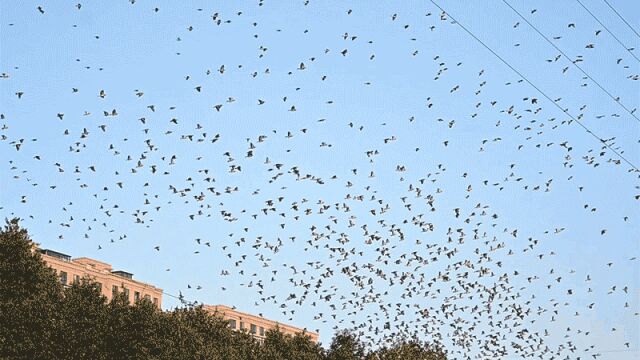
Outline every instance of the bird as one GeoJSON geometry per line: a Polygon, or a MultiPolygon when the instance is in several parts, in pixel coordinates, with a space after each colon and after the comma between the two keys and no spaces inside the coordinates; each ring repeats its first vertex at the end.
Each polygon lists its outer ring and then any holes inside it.
{"type": "MultiPolygon", "coordinates": [[[[182,22],[158,21],[158,6],[142,11],[115,9],[125,29],[144,23],[160,35],[150,41],[134,30],[118,36],[113,29],[101,29],[99,35],[80,24],[47,28],[51,48],[93,49],[98,45],[122,56],[75,55],[69,58],[37,46],[31,54],[47,60],[47,68],[30,66],[17,56],[1,76],[9,89],[0,132],[6,158],[2,187],[7,195],[0,210],[21,215],[39,233],[72,246],[79,239],[102,249],[102,237],[123,251],[133,250],[145,237],[154,238],[148,261],[167,262],[157,280],[164,288],[180,287],[178,300],[187,305],[185,295],[208,302],[222,290],[253,314],[323,330],[352,329],[364,345],[383,349],[404,338],[446,349],[448,358],[596,358],[609,347],[585,316],[612,319],[608,331],[622,333],[638,315],[632,298],[638,287],[628,270],[638,256],[622,239],[633,238],[636,221],[633,210],[640,196],[634,181],[637,171],[620,157],[633,161],[634,132],[620,130],[636,115],[629,96],[638,77],[624,55],[601,50],[620,44],[597,27],[577,26],[581,15],[561,7],[524,10],[532,19],[552,10],[567,13],[557,29],[537,29],[549,41],[533,52],[528,19],[494,18],[494,43],[484,42],[481,28],[467,27],[467,21],[430,4],[423,10],[398,3],[384,9],[337,8],[334,22],[316,16],[326,5],[308,3],[287,10],[298,25],[274,24],[263,0],[241,8],[231,3],[225,11],[211,10],[206,27],[198,21],[206,10],[170,3],[162,12],[181,14],[182,22]],[[611,97],[594,96],[601,88],[588,77],[570,68],[593,62],[598,52],[598,63],[610,64],[611,97]],[[569,41],[586,50],[570,59],[562,54],[569,41]],[[186,262],[202,271],[167,277],[186,262]],[[603,125],[617,137],[600,138],[603,125]],[[529,61],[526,68],[514,60],[525,55],[529,61]],[[626,111],[608,110],[610,100],[626,111]],[[557,83],[553,90],[538,84],[550,81],[557,83]],[[163,257],[169,248],[182,256],[163,257]]],[[[64,25],[68,18],[87,20],[91,12],[51,3],[46,10],[64,25]]],[[[33,32],[16,32],[6,51],[20,53],[19,44],[32,43],[33,32]]],[[[636,343],[630,338],[615,344],[622,349],[633,349],[636,343]]],[[[36,17],[33,29],[43,27],[50,17],[36,17]]],[[[8,11],[8,24],[21,25],[8,11]]]]}

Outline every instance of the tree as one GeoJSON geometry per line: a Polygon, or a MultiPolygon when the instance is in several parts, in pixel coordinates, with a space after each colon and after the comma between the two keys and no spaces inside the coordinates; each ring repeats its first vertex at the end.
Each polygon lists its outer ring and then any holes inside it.
{"type": "Polygon", "coordinates": [[[234,341],[234,336],[226,321],[211,315],[200,307],[187,307],[176,309],[165,315],[167,322],[163,327],[172,345],[163,355],[165,359],[236,359],[235,355],[236,351],[234,341]]]}
{"type": "Polygon", "coordinates": [[[304,333],[299,333],[294,336],[290,338],[291,347],[293,356],[292,359],[309,360],[321,360],[325,358],[325,353],[323,348],[318,344],[312,341],[311,340],[310,336],[304,333]]]}
{"type": "Polygon", "coordinates": [[[0,358],[23,359],[49,359],[56,358],[57,351],[63,340],[55,329],[59,321],[58,306],[62,297],[61,285],[53,271],[45,265],[38,252],[33,251],[33,245],[26,230],[20,228],[18,219],[13,219],[6,222],[5,226],[0,232],[0,358]]]}
{"type": "Polygon", "coordinates": [[[134,333],[134,329],[129,321],[130,317],[130,308],[128,300],[122,292],[113,297],[107,306],[107,311],[108,317],[107,321],[108,327],[106,339],[107,347],[110,351],[111,356],[115,359],[135,358],[135,353],[133,348],[134,340],[130,336],[134,333]]]}
{"type": "Polygon", "coordinates": [[[255,338],[245,331],[232,331],[232,341],[229,354],[230,355],[229,360],[261,360],[260,355],[260,345],[255,338]]]}
{"type": "Polygon", "coordinates": [[[159,333],[165,334],[164,342],[169,345],[163,348],[162,359],[198,359],[259,360],[259,345],[253,337],[245,332],[235,332],[230,329],[227,321],[220,317],[208,313],[200,306],[194,307],[190,306],[183,308],[178,308],[162,314],[162,324],[159,333]]]}
{"type": "Polygon", "coordinates": [[[204,343],[204,341],[196,328],[195,322],[205,320],[203,319],[195,319],[191,318],[190,309],[186,308],[177,308],[172,311],[167,313],[162,316],[160,326],[161,330],[169,340],[170,345],[164,349],[163,358],[170,359],[198,359],[198,355],[204,343]]]}
{"type": "Polygon", "coordinates": [[[30,240],[27,231],[20,228],[17,219],[12,219],[0,231],[0,359],[138,359],[205,360],[210,359],[245,360],[446,360],[445,353],[417,340],[399,340],[389,348],[385,347],[366,353],[366,347],[355,334],[346,330],[336,333],[328,350],[315,343],[303,332],[294,336],[283,334],[278,328],[268,330],[262,344],[246,331],[233,331],[222,317],[210,314],[201,307],[190,306],[162,312],[148,300],[144,299],[131,305],[124,293],[118,294],[107,304],[98,284],[87,278],[64,289],[53,270],[46,265],[30,240]]]}
{"type": "Polygon", "coordinates": [[[158,331],[160,327],[160,311],[149,299],[142,299],[129,306],[127,322],[131,333],[127,334],[129,338],[131,350],[135,354],[135,358],[142,359],[156,359],[161,358],[163,341],[162,334],[158,331]]]}
{"type": "Polygon", "coordinates": [[[446,360],[446,355],[441,351],[417,340],[400,340],[394,344],[389,348],[383,347],[369,354],[368,359],[374,360],[446,360]]]}
{"type": "Polygon", "coordinates": [[[320,360],[324,359],[324,351],[320,346],[312,342],[309,336],[304,334],[297,334],[293,336],[282,333],[277,326],[275,329],[271,329],[266,332],[264,341],[260,348],[260,359],[269,360],[281,360],[285,359],[296,360],[320,360]]]}
{"type": "Polygon", "coordinates": [[[162,328],[161,312],[149,301],[144,299],[137,302],[132,306],[124,293],[120,293],[113,297],[107,308],[108,318],[107,322],[108,326],[106,337],[108,354],[110,358],[121,359],[157,359],[162,358],[163,350],[166,345],[166,340],[161,332],[162,328]]]}
{"type": "Polygon", "coordinates": [[[109,359],[106,339],[108,330],[108,314],[106,304],[106,299],[101,293],[99,286],[87,277],[65,289],[60,308],[60,319],[59,328],[63,337],[64,345],[60,350],[60,358],[69,359],[109,359]]]}
{"type": "Polygon", "coordinates": [[[260,358],[266,360],[293,359],[291,345],[290,336],[284,334],[278,328],[266,330],[264,342],[260,348],[260,358]]]}
{"type": "Polygon", "coordinates": [[[362,360],[365,356],[365,346],[353,333],[346,330],[344,330],[335,334],[327,354],[327,360],[362,360]]]}

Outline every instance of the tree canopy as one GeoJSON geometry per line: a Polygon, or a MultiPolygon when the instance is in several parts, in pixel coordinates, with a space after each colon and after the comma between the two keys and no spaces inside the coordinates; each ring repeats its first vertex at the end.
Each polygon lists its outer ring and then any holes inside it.
{"type": "Polygon", "coordinates": [[[53,270],[46,265],[37,251],[32,251],[33,245],[26,230],[20,227],[17,219],[11,219],[0,232],[0,359],[169,359],[284,360],[441,360],[446,358],[444,352],[417,341],[400,341],[390,348],[367,349],[352,332],[344,330],[336,333],[328,349],[314,342],[306,334],[286,335],[276,328],[266,332],[263,341],[259,341],[246,332],[232,331],[225,320],[209,313],[197,306],[187,306],[169,311],[160,311],[149,300],[143,299],[132,304],[121,294],[108,302],[92,279],[84,278],[67,287],[62,286],[53,270]]]}

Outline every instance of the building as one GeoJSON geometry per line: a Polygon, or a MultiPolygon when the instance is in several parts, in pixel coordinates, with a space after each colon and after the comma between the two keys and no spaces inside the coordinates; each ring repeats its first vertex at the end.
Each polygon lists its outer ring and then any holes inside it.
{"type": "Polygon", "coordinates": [[[278,327],[281,332],[292,336],[303,332],[310,337],[312,341],[317,343],[319,338],[319,334],[308,330],[281,323],[258,316],[238,311],[230,307],[223,305],[204,305],[203,308],[210,313],[219,316],[228,321],[230,328],[237,331],[245,330],[260,341],[265,338],[265,333],[269,330],[278,327]]]}
{"type": "Polygon", "coordinates": [[[156,287],[133,279],[133,274],[123,271],[113,271],[111,265],[94,259],[84,257],[72,259],[69,255],[46,249],[38,249],[36,246],[36,250],[41,253],[42,258],[48,266],[55,270],[62,284],[66,286],[79,281],[84,277],[88,277],[95,281],[100,287],[102,293],[109,301],[113,298],[115,294],[122,292],[126,295],[131,303],[141,299],[147,299],[160,309],[162,301],[162,289],[156,287]]]}
{"type": "MultiPolygon", "coordinates": [[[[123,271],[114,271],[110,264],[86,257],[72,259],[69,255],[47,249],[41,249],[34,243],[34,251],[38,251],[47,265],[55,270],[62,284],[67,287],[85,277],[89,277],[99,285],[103,295],[110,301],[118,293],[124,293],[131,303],[144,298],[148,299],[161,310],[163,290],[159,288],[133,279],[133,274],[123,271]]],[[[319,334],[308,330],[281,323],[258,316],[238,311],[231,307],[223,305],[204,305],[203,308],[212,315],[220,316],[228,322],[230,328],[237,331],[245,330],[261,342],[264,338],[267,331],[277,327],[282,333],[293,336],[301,332],[309,336],[313,342],[318,342],[319,334]]]]}

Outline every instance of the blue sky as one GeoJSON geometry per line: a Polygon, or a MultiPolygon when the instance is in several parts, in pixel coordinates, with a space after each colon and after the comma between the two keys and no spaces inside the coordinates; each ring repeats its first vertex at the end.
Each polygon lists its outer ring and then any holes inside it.
{"type": "MultiPolygon", "coordinates": [[[[348,327],[352,322],[383,327],[375,301],[353,309],[348,301],[362,297],[371,287],[358,288],[340,269],[355,264],[366,282],[371,277],[379,303],[393,304],[391,313],[418,329],[423,322],[407,311],[400,315],[394,305],[440,308],[451,284],[437,282],[443,291],[432,297],[402,297],[402,287],[373,276],[365,266],[430,279],[460,260],[479,261],[475,249],[490,249],[492,261],[476,265],[490,267],[496,275],[486,279],[488,285],[507,272],[519,303],[548,311],[528,317],[530,332],[549,330],[545,343],[551,348],[565,342],[566,327],[579,350],[594,344],[602,359],[634,358],[640,346],[640,291],[639,250],[638,174],[609,151],[500,61],[429,2],[344,2],[332,1],[185,3],[140,0],[99,3],[53,2],[4,2],[0,4],[0,71],[9,76],[0,80],[2,118],[0,216],[20,216],[36,242],[69,255],[94,257],[135,274],[136,278],[203,303],[236,305],[241,310],[320,331],[322,343],[329,343],[333,326],[348,327]],[[437,247],[457,250],[456,255],[419,268],[401,255],[415,253],[425,257],[437,247]],[[435,230],[424,233],[410,223],[419,213],[435,230]],[[448,229],[465,228],[464,243],[448,242],[448,229]],[[301,305],[286,299],[292,293],[301,298],[307,283],[311,292],[301,305]],[[389,247],[390,264],[379,261],[380,247],[389,247]],[[381,238],[368,245],[362,225],[372,234],[377,231],[381,238]],[[312,291],[320,278],[319,290],[332,299],[321,299],[312,291]],[[490,244],[471,239],[474,227],[490,244]],[[426,195],[433,195],[435,211],[427,204],[426,195]],[[391,228],[392,224],[404,233],[403,241],[391,228]],[[257,293],[256,283],[265,284],[263,295],[257,293]],[[242,167],[240,172],[228,172],[231,165],[242,167]],[[102,116],[116,108],[118,116],[102,116]],[[24,139],[18,152],[13,142],[24,139]],[[275,301],[260,301],[275,294],[275,301]]],[[[640,122],[583,75],[530,27],[502,2],[446,2],[438,3],[504,59],[601,138],[638,167],[640,122]]],[[[629,110],[639,106],[638,62],[576,2],[539,2],[509,1],[534,25],[575,61],[629,110]]],[[[640,47],[640,39],[601,1],[582,1],[627,47],[640,47]]],[[[635,29],[640,28],[638,5],[631,1],[610,1],[635,29]]],[[[448,321],[443,316],[439,331],[454,355],[448,321]]],[[[488,319],[482,317],[476,331],[492,331],[488,319]]],[[[168,296],[163,299],[166,309],[179,304],[168,296]]],[[[477,299],[455,301],[461,306],[479,304],[477,299]]]]}

